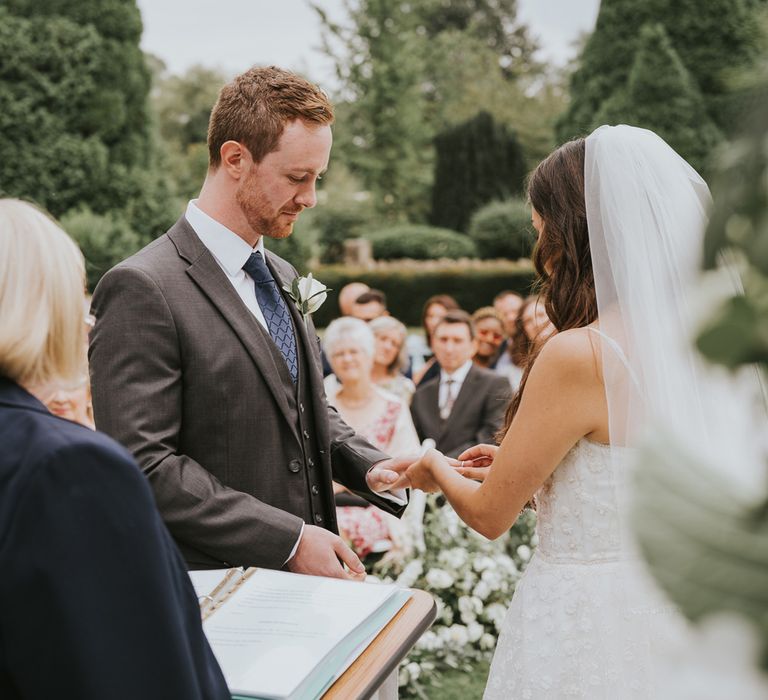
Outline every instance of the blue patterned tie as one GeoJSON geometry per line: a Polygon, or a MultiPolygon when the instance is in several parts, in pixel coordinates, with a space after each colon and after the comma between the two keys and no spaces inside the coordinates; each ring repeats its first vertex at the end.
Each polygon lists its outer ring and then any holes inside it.
{"type": "Polygon", "coordinates": [[[266,322],[270,335],[284,357],[292,379],[295,385],[298,377],[298,363],[296,345],[296,340],[290,314],[284,299],[261,253],[257,251],[250,255],[243,269],[254,281],[256,297],[266,322]]]}

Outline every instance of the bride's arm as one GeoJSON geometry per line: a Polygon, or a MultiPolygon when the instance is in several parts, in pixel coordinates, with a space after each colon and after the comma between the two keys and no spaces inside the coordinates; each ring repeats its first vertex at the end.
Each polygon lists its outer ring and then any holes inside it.
{"type": "Polygon", "coordinates": [[[561,333],[549,340],[540,354],[530,374],[518,412],[501,444],[485,481],[478,483],[462,477],[438,452],[431,452],[408,471],[413,485],[438,486],[462,519],[475,530],[492,539],[498,537],[511,527],[524,506],[553,471],[571,447],[582,437],[604,429],[607,422],[604,391],[600,376],[599,363],[588,331],[578,329],[561,333]]]}

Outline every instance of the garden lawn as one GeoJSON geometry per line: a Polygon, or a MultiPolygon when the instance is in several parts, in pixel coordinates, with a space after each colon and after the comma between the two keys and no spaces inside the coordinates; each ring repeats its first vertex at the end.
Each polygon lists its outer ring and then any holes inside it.
{"type": "Polygon", "coordinates": [[[487,680],[489,668],[489,662],[478,662],[471,671],[453,670],[442,674],[439,687],[436,683],[428,688],[427,693],[429,700],[481,700],[487,680]]]}

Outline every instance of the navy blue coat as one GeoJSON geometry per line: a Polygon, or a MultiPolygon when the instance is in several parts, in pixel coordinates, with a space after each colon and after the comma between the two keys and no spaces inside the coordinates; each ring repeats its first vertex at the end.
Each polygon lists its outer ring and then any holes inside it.
{"type": "Polygon", "coordinates": [[[156,508],[150,488],[129,453],[106,436],[50,414],[40,402],[16,384],[0,376],[0,699],[45,698],[132,700],[209,699],[230,698],[219,667],[202,632],[198,604],[181,557],[156,508]]]}

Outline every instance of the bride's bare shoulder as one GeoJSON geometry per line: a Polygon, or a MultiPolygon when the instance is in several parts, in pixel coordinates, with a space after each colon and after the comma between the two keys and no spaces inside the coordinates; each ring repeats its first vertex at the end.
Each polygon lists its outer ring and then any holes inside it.
{"type": "Polygon", "coordinates": [[[595,333],[585,327],[561,331],[547,340],[536,361],[537,365],[541,364],[541,369],[566,375],[572,380],[601,381],[600,360],[600,343],[595,333]]]}

